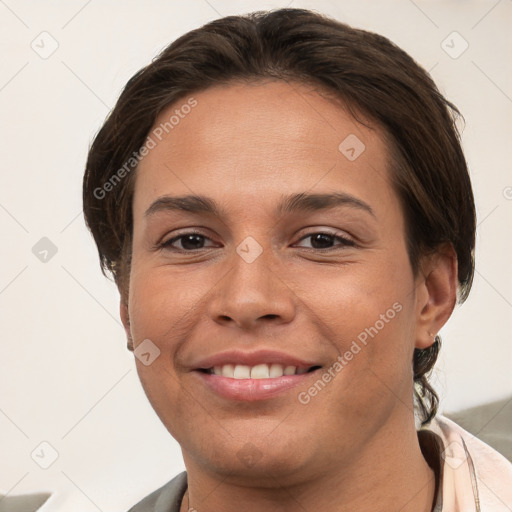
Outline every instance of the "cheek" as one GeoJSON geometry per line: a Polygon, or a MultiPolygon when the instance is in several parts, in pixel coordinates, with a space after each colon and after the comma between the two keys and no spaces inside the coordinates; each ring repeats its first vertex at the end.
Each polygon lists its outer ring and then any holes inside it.
{"type": "Polygon", "coordinates": [[[158,409],[172,403],[174,407],[179,407],[181,402],[186,401],[188,395],[180,392],[180,356],[182,347],[186,346],[198,329],[208,329],[209,321],[205,316],[206,308],[217,285],[221,274],[218,269],[205,272],[193,272],[190,268],[174,269],[164,266],[157,267],[141,264],[136,267],[136,260],[132,268],[137,270],[130,276],[130,290],[129,307],[130,321],[135,351],[140,344],[147,340],[156,345],[160,355],[148,366],[136,357],[137,369],[141,382],[148,397],[159,414],[158,409]]]}
{"type": "Polygon", "coordinates": [[[194,273],[184,271],[171,273],[164,266],[147,270],[141,269],[131,278],[130,287],[130,317],[135,344],[146,338],[153,339],[158,342],[161,350],[169,351],[175,344],[180,343],[181,339],[188,331],[187,326],[193,325],[193,320],[205,299],[209,291],[208,283],[203,279],[193,279],[194,273]]]}
{"type": "Polygon", "coordinates": [[[330,270],[325,267],[312,268],[309,272],[297,272],[296,276],[304,276],[294,279],[302,299],[315,314],[322,318],[322,323],[333,327],[338,335],[354,337],[377,323],[378,331],[384,331],[383,326],[402,323],[394,321],[410,315],[409,308],[404,309],[412,300],[413,281],[406,261],[399,257],[362,262],[352,265],[342,266],[330,270]],[[400,309],[400,315],[396,312],[400,309]]]}
{"type": "Polygon", "coordinates": [[[315,315],[317,328],[323,330],[324,338],[330,340],[339,355],[337,362],[333,362],[332,371],[336,376],[331,397],[337,408],[341,403],[363,410],[365,406],[379,407],[379,401],[383,404],[407,393],[412,376],[412,360],[414,324],[415,313],[412,274],[406,258],[396,257],[385,261],[381,259],[378,265],[369,264],[364,266],[341,269],[329,276],[321,273],[310,275],[309,280],[317,284],[316,291],[301,297],[315,315]],[[342,402],[338,401],[341,394],[342,402]]]}
{"type": "Polygon", "coordinates": [[[158,355],[149,365],[144,364],[144,358],[135,358],[138,375],[147,398],[162,422],[173,436],[179,436],[181,429],[193,428],[186,424],[191,421],[187,412],[190,408],[190,395],[183,392],[176,366],[176,354],[189,337],[197,318],[198,303],[202,300],[201,295],[205,293],[194,283],[182,276],[171,278],[164,267],[146,269],[137,267],[137,273],[131,275],[129,308],[132,333],[136,355],[138,346],[150,340],[156,348],[158,355]]]}

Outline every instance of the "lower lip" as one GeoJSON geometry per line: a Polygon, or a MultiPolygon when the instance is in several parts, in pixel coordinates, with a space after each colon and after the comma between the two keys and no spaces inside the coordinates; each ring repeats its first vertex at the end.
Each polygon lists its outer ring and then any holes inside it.
{"type": "Polygon", "coordinates": [[[195,371],[195,372],[209,388],[218,394],[228,399],[242,401],[258,401],[272,398],[281,394],[304,383],[315,371],[297,375],[292,375],[273,378],[259,379],[236,379],[195,371]]]}

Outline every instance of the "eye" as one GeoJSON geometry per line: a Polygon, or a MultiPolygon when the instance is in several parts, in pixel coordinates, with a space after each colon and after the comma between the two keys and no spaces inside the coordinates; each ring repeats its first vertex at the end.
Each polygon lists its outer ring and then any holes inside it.
{"type": "Polygon", "coordinates": [[[188,252],[201,249],[206,248],[204,244],[206,240],[211,240],[203,234],[196,232],[188,232],[172,238],[163,242],[160,246],[160,248],[188,252]],[[181,247],[176,246],[177,243],[181,245],[181,247]]]}
{"type": "Polygon", "coordinates": [[[336,249],[336,247],[332,245],[335,241],[339,241],[339,245],[343,247],[352,247],[356,246],[355,241],[347,237],[327,232],[317,232],[306,235],[299,241],[303,241],[307,239],[311,239],[312,249],[325,250],[336,249]]]}
{"type": "MultiPolygon", "coordinates": [[[[204,249],[210,247],[215,247],[215,244],[210,239],[201,233],[197,232],[187,232],[171,238],[160,244],[158,248],[187,252],[204,249]],[[205,245],[207,241],[212,242],[211,245],[205,245]]],[[[301,238],[299,242],[303,242],[304,240],[311,239],[311,249],[322,250],[326,251],[337,248],[335,244],[337,240],[339,248],[356,246],[355,241],[347,237],[327,232],[315,232],[307,235],[301,238]]]]}

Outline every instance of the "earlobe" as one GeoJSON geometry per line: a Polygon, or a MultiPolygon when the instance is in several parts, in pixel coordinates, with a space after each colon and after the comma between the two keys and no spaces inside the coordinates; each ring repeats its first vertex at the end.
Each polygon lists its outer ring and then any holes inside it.
{"type": "Polygon", "coordinates": [[[120,303],[120,314],[121,320],[123,324],[127,338],[127,346],[128,350],[132,351],[134,350],[132,337],[131,332],[130,320],[129,316],[128,307],[122,300],[120,303]]]}
{"type": "Polygon", "coordinates": [[[457,259],[455,251],[451,244],[445,244],[423,264],[423,278],[420,286],[422,293],[418,294],[419,301],[418,306],[418,318],[416,330],[416,342],[415,347],[419,349],[425,349],[431,346],[435,341],[437,334],[452,314],[457,298],[457,259]]]}

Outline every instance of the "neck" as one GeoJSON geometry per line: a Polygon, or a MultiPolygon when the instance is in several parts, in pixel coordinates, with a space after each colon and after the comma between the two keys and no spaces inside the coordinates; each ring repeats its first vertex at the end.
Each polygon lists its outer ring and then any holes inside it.
{"type": "Polygon", "coordinates": [[[339,460],[327,467],[320,462],[318,471],[311,471],[311,465],[286,475],[272,475],[271,467],[266,469],[266,478],[254,479],[249,475],[242,477],[226,470],[220,474],[197,464],[184,453],[189,486],[180,511],[215,512],[239,512],[242,503],[245,512],[259,512],[269,510],[277,512],[290,512],[298,510],[321,510],[325,512],[346,512],[356,510],[363,512],[387,512],[394,509],[403,512],[432,512],[435,487],[435,476],[422,455],[414,423],[410,422],[405,430],[403,422],[399,425],[389,424],[382,428],[359,454],[353,460],[339,460]]]}

